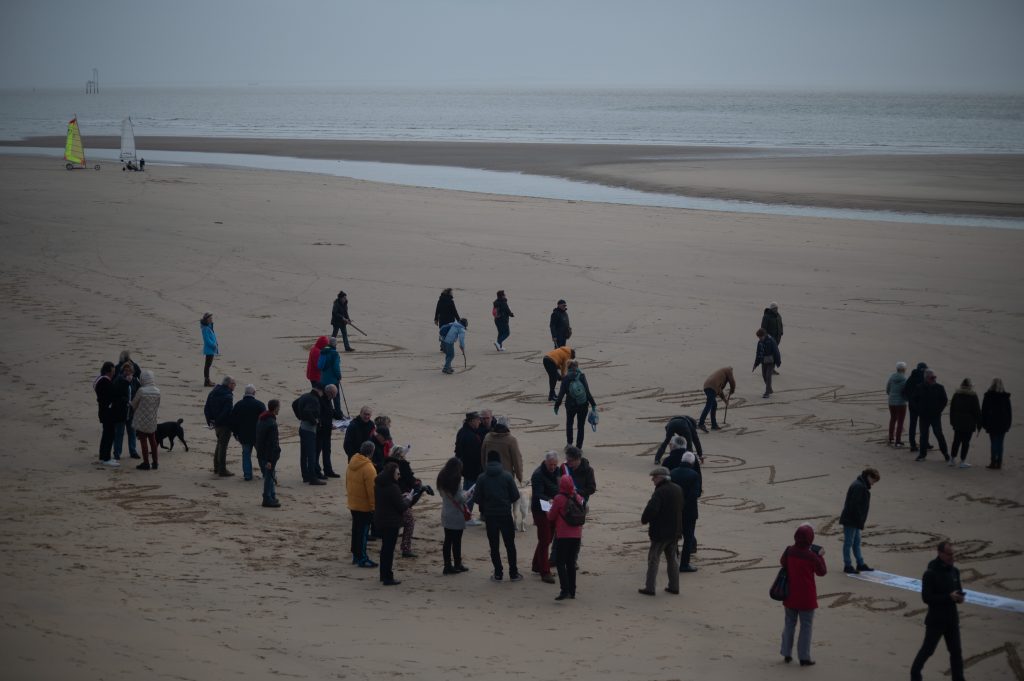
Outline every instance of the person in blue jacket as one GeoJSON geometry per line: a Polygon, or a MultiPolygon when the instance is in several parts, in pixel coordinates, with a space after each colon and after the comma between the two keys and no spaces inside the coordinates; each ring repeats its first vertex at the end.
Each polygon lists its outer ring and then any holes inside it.
{"type": "Polygon", "coordinates": [[[202,317],[200,322],[203,340],[203,354],[205,355],[204,376],[204,387],[213,387],[214,383],[210,379],[210,371],[214,356],[219,355],[219,347],[213,324],[213,314],[207,311],[202,317]]]}
{"type": "Polygon", "coordinates": [[[334,412],[333,416],[337,419],[345,418],[341,408],[340,384],[341,376],[341,366],[340,355],[336,348],[337,339],[333,337],[328,339],[328,345],[321,349],[318,366],[321,372],[320,382],[324,386],[333,385],[338,389],[333,398],[334,412]]]}
{"type": "Polygon", "coordinates": [[[465,336],[468,325],[468,321],[465,317],[441,326],[439,330],[440,334],[441,344],[445,353],[445,364],[442,370],[443,373],[448,374],[455,373],[451,365],[455,352],[454,348],[456,341],[464,353],[465,347],[465,336]]]}

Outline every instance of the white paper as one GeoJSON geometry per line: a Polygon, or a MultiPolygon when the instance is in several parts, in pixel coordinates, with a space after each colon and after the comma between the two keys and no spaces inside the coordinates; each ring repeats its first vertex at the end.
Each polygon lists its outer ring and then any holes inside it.
{"type": "Polygon", "coordinates": [[[346,430],[348,425],[351,423],[351,419],[340,419],[333,421],[333,428],[337,430],[346,430]]]}
{"type": "MultiPolygon", "coordinates": [[[[921,580],[876,570],[871,572],[865,572],[858,574],[849,574],[848,576],[861,580],[920,593],[921,587],[921,580]]],[[[996,595],[970,590],[965,590],[965,603],[1020,613],[1024,613],[1024,601],[996,595]]]]}
{"type": "Polygon", "coordinates": [[[546,513],[551,509],[552,503],[549,501],[541,499],[539,501],[541,509],[546,513]]]}

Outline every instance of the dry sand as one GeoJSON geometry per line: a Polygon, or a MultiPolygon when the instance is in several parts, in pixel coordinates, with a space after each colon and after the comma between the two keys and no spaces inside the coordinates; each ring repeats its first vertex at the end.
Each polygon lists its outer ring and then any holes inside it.
{"type": "MultiPolygon", "coordinates": [[[[786,679],[797,673],[838,680],[903,678],[924,633],[919,595],[853,580],[841,574],[839,514],[847,486],[866,464],[881,470],[864,539],[866,560],[881,569],[918,578],[942,537],[958,541],[967,588],[1019,599],[1024,591],[1019,419],[1009,435],[1004,471],[987,471],[987,437],[972,446],[969,471],[885,448],[885,381],[896,360],[928,361],[951,393],[965,375],[983,387],[1000,375],[1012,393],[1024,385],[1021,232],[717,213],[514,198],[391,186],[314,175],[155,166],[143,173],[65,171],[54,159],[0,159],[0,212],[5,425],[4,562],[0,607],[6,679],[273,678],[786,679]],[[257,385],[259,398],[289,401],[305,389],[306,347],[328,327],[331,300],[340,288],[350,294],[352,319],[368,333],[343,360],[346,400],[391,415],[396,442],[413,442],[413,467],[429,482],[449,455],[462,411],[484,405],[509,416],[531,471],[545,450],[563,445],[562,419],[551,413],[540,358],[548,346],[547,319],[557,297],[567,298],[579,353],[602,412],[601,425],[584,443],[600,487],[585,532],[577,601],[554,603],[557,589],[528,574],[534,530],[518,538],[523,583],[492,584],[483,527],[466,530],[467,575],[441,577],[438,499],[426,498],[417,508],[416,559],[397,559],[398,588],[379,587],[376,571],[351,568],[343,480],[314,488],[297,483],[297,432],[285,406],[279,511],[260,508],[260,483],[210,476],[213,437],[202,424],[200,314],[213,310],[223,353],[213,370],[257,385]],[[639,596],[648,542],[638,518],[652,488],[646,472],[668,416],[699,412],[705,375],[722,365],[734,365],[740,383],[724,431],[702,437],[707,452],[695,574],[684,575],[680,595],[639,596]],[[127,347],[163,391],[160,420],[183,418],[191,452],[163,452],[158,472],[101,469],[94,464],[99,434],[91,383],[101,363],[127,347]],[[815,525],[831,572],[819,581],[813,672],[782,664],[778,651],[783,608],[766,597],[780,554],[804,519],[815,525]],[[469,322],[468,368],[445,377],[431,319],[438,292],[448,285],[469,322]],[[774,400],[762,400],[759,375],[749,373],[762,309],[776,299],[787,324],[774,400]],[[490,304],[499,287],[507,290],[515,316],[506,354],[494,351],[490,304]]],[[[962,607],[964,651],[971,679],[1021,679],[1022,616],[969,605],[962,607]]],[[[925,671],[934,679],[948,666],[941,647],[925,671]]],[[[231,443],[228,466],[239,473],[239,445],[231,443]]]]}

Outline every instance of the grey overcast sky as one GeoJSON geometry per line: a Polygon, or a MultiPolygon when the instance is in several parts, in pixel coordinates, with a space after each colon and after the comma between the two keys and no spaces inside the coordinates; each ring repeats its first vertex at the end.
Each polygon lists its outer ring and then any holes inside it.
{"type": "Polygon", "coordinates": [[[584,87],[749,88],[1024,92],[1024,0],[364,0],[167,0],[4,0],[0,5],[0,88],[81,87],[95,65],[100,70],[102,86],[230,85],[235,84],[410,87],[584,87]]]}

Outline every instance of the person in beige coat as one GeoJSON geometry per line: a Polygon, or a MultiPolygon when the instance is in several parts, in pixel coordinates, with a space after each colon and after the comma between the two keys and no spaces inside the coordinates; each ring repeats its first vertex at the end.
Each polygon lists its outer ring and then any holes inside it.
{"type": "Polygon", "coordinates": [[[698,427],[703,432],[708,433],[705,422],[710,412],[712,430],[719,430],[716,417],[717,409],[717,398],[721,398],[727,402],[736,389],[736,385],[732,367],[723,367],[712,373],[705,381],[703,387],[707,400],[699,420],[698,427]],[[724,389],[727,384],[730,390],[728,395],[724,394],[724,389]]]}
{"type": "Polygon", "coordinates": [[[507,417],[499,416],[495,418],[495,424],[493,428],[484,438],[481,449],[481,461],[484,468],[486,468],[487,455],[491,450],[499,453],[502,466],[505,470],[512,474],[521,485],[523,481],[523,459],[516,438],[511,434],[507,422],[507,417]]]}
{"type": "Polygon", "coordinates": [[[134,413],[133,422],[136,434],[141,443],[143,462],[136,467],[141,470],[158,470],[156,431],[158,422],[158,411],[161,397],[160,391],[156,386],[153,372],[149,370],[141,370],[141,387],[136,393],[131,402],[131,406],[134,413]],[[152,464],[149,455],[150,449],[152,453],[152,464]]]}

